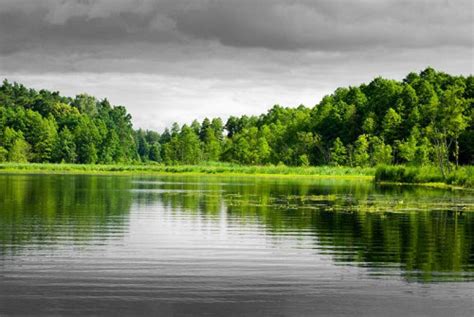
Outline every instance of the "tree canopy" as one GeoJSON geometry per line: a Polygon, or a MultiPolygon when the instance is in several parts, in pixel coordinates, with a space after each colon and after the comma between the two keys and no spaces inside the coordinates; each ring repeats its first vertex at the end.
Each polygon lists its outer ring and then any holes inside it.
{"type": "Polygon", "coordinates": [[[29,162],[108,163],[139,162],[162,162],[168,164],[196,164],[206,161],[220,161],[249,164],[322,165],[326,164],[360,166],[396,163],[419,165],[436,164],[444,170],[458,164],[474,164],[474,80],[472,76],[454,76],[428,68],[418,74],[410,73],[401,81],[376,78],[369,83],[356,87],[340,88],[313,107],[300,106],[292,108],[275,105],[266,113],[259,116],[231,116],[225,123],[219,118],[208,118],[180,126],[176,123],[161,133],[133,129],[130,115],[123,106],[111,106],[107,99],[102,100],[83,94],[71,98],[62,96],[57,92],[29,89],[20,84],[4,81],[0,89],[0,161],[29,162]]]}

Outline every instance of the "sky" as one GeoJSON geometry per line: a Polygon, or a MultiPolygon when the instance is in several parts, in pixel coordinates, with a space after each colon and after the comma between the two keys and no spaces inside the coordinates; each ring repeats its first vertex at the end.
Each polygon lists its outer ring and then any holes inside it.
{"type": "Polygon", "coordinates": [[[419,71],[429,66],[453,74],[469,75],[473,73],[474,57],[474,5],[472,0],[177,0],[0,0],[0,77],[34,88],[58,91],[67,96],[85,93],[125,106],[132,115],[135,127],[161,131],[173,122],[188,123],[195,119],[220,116],[225,119],[231,115],[261,114],[277,103],[282,106],[314,105],[337,88],[367,82],[378,76],[400,80],[411,71],[419,71]]]}

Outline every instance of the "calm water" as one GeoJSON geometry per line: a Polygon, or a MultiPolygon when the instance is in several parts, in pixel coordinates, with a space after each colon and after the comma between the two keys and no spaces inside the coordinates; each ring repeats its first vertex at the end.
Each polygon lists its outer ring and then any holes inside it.
{"type": "Polygon", "coordinates": [[[70,315],[74,314],[111,315],[290,315],[427,315],[474,316],[474,192],[404,187],[377,187],[368,181],[263,179],[249,178],[84,176],[0,175],[0,315],[70,315]]]}

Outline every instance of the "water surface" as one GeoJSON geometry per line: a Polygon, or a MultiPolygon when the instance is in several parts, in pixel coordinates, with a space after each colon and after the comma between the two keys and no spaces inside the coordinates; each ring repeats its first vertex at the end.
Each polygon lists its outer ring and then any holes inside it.
{"type": "Polygon", "coordinates": [[[104,315],[296,315],[439,315],[474,316],[474,196],[472,192],[410,187],[378,187],[368,181],[360,180],[215,177],[193,177],[177,176],[155,177],[46,175],[0,175],[0,315],[68,315],[81,314],[104,315]]]}

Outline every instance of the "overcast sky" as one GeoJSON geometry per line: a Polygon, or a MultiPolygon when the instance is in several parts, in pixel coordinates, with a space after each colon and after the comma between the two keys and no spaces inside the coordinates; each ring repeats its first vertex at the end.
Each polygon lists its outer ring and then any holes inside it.
{"type": "Polygon", "coordinates": [[[410,71],[419,71],[429,66],[454,74],[473,74],[474,41],[473,0],[232,0],[136,0],[0,0],[0,77],[20,82],[30,87],[52,89],[71,96],[84,92],[126,106],[132,115],[135,127],[161,130],[175,120],[182,124],[196,118],[262,113],[276,103],[283,106],[314,105],[324,96],[340,86],[357,85],[379,75],[400,80],[410,71]]]}

